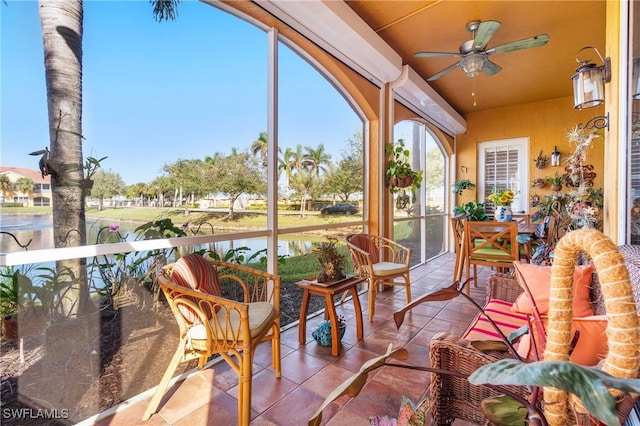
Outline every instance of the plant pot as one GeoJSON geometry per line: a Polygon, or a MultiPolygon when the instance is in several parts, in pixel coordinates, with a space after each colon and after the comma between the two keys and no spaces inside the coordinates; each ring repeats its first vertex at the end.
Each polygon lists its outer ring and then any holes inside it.
{"type": "Polygon", "coordinates": [[[497,206],[495,212],[495,220],[498,222],[508,222],[512,221],[513,217],[513,214],[510,206],[497,206]]]}
{"type": "Polygon", "coordinates": [[[400,188],[405,188],[410,186],[413,184],[414,178],[411,176],[408,176],[404,177],[394,177],[390,178],[390,182],[391,186],[397,187],[400,188]]]}
{"type": "MultiPolygon", "coordinates": [[[[319,345],[324,346],[330,347],[332,345],[331,324],[329,321],[323,321],[316,330],[312,331],[312,335],[314,339],[319,345]]],[[[346,330],[346,324],[342,323],[339,327],[339,339],[342,340],[346,330]]]]}
{"type": "Polygon", "coordinates": [[[558,192],[562,189],[562,185],[552,185],[551,189],[556,192],[558,192]]]}

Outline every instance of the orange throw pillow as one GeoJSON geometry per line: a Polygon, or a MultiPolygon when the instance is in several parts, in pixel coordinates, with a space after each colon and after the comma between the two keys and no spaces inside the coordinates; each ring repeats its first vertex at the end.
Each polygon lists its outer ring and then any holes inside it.
{"type": "MultiPolygon", "coordinates": [[[[513,263],[516,270],[516,277],[520,286],[524,289],[528,287],[535,301],[539,314],[544,315],[548,313],[549,307],[551,272],[551,266],[543,266],[514,261],[513,263]],[[526,283],[526,287],[522,280],[523,278],[526,283]]],[[[574,290],[573,313],[573,318],[580,318],[593,316],[594,312],[590,299],[590,288],[594,266],[592,265],[580,265],[575,267],[573,278],[574,290]]],[[[512,311],[528,314],[533,314],[533,304],[526,291],[519,295],[512,307],[512,311]]]]}
{"type": "MultiPolygon", "coordinates": [[[[598,315],[584,318],[573,318],[572,322],[571,335],[573,336],[577,330],[580,334],[576,346],[570,356],[570,360],[577,364],[585,366],[594,366],[607,355],[608,347],[608,340],[605,332],[608,323],[606,315],[598,315]]],[[[517,350],[518,354],[524,358],[534,360],[533,347],[531,340],[531,333],[522,337],[519,343],[517,350]]],[[[547,326],[547,318],[543,318],[544,325],[547,326]]],[[[539,358],[542,359],[542,354],[539,354],[539,358]]]]}

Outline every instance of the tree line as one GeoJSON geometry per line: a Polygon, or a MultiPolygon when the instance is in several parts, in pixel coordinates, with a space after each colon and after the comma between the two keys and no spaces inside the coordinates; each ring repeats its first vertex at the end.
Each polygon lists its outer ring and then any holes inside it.
{"type": "MultiPolygon", "coordinates": [[[[163,166],[161,175],[146,183],[140,182],[127,186],[118,173],[108,170],[100,170],[95,173],[90,196],[100,199],[101,206],[104,198],[123,195],[130,199],[139,199],[161,203],[171,199],[174,206],[189,204],[189,200],[213,197],[220,194],[229,200],[229,214],[233,216],[233,205],[242,194],[260,196],[266,195],[267,181],[267,161],[268,139],[266,132],[260,132],[259,137],[247,148],[241,151],[234,147],[228,156],[218,152],[203,159],[179,159],[163,166]]],[[[363,165],[362,134],[356,131],[347,141],[346,148],[340,152],[340,158],[334,162],[322,143],[315,148],[299,144],[294,148],[279,149],[278,162],[279,199],[299,200],[303,211],[305,207],[304,200],[314,200],[322,198],[339,199],[346,202],[355,194],[363,192],[363,165]]]]}

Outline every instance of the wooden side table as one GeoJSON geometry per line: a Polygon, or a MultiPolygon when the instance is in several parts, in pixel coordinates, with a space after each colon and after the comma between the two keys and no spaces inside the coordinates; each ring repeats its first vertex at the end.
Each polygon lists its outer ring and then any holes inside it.
{"type": "Polygon", "coordinates": [[[299,328],[299,343],[304,344],[306,340],[306,329],[307,313],[310,295],[325,296],[325,315],[328,310],[331,325],[332,339],[332,356],[338,356],[340,352],[340,342],[338,326],[338,320],[335,308],[334,296],[345,291],[350,291],[354,305],[356,317],[356,335],[358,340],[362,340],[363,336],[363,323],[361,307],[357,291],[357,285],[365,280],[365,278],[354,276],[341,281],[332,285],[316,284],[309,281],[301,281],[294,284],[303,290],[303,298],[300,311],[299,328]]]}

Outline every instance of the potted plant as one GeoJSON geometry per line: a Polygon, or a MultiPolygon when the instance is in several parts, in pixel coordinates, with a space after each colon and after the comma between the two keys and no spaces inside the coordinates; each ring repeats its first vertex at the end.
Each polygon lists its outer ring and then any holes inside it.
{"type": "Polygon", "coordinates": [[[496,206],[495,213],[495,217],[496,221],[503,222],[512,220],[513,214],[511,210],[511,205],[516,195],[513,191],[509,189],[499,190],[495,187],[492,192],[488,197],[488,200],[496,206]]]}
{"type": "Polygon", "coordinates": [[[320,283],[339,280],[345,278],[344,272],[343,272],[346,260],[344,255],[339,252],[336,247],[337,239],[331,239],[327,242],[321,242],[317,247],[312,250],[312,254],[317,258],[321,268],[316,280],[320,283]]]}
{"type": "Polygon", "coordinates": [[[468,220],[475,221],[487,221],[488,217],[485,211],[484,204],[474,200],[464,204],[454,207],[453,212],[454,216],[464,216],[468,218],[468,220]]]}
{"type": "Polygon", "coordinates": [[[545,181],[550,184],[551,184],[552,188],[553,191],[557,192],[561,190],[566,177],[565,175],[559,175],[556,171],[555,176],[546,178],[545,181]]]}
{"type": "Polygon", "coordinates": [[[537,169],[543,169],[548,161],[548,157],[543,155],[543,153],[541,150],[538,156],[534,161],[537,169]]]}
{"type": "Polygon", "coordinates": [[[545,187],[547,182],[542,178],[537,178],[532,181],[532,187],[537,188],[539,189],[545,187]]]}
{"type": "Polygon", "coordinates": [[[459,179],[461,180],[456,180],[453,185],[453,189],[452,192],[457,195],[461,195],[464,190],[476,188],[474,187],[477,186],[468,179],[459,179]]]}
{"type": "Polygon", "coordinates": [[[404,140],[400,138],[396,144],[385,144],[385,153],[388,158],[388,166],[385,175],[385,182],[393,194],[401,189],[408,188],[412,191],[419,189],[421,185],[423,170],[414,171],[409,161],[410,151],[404,145],[404,140]]]}

